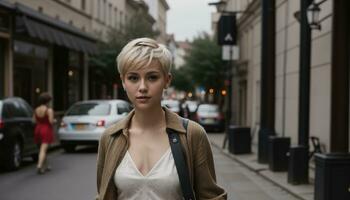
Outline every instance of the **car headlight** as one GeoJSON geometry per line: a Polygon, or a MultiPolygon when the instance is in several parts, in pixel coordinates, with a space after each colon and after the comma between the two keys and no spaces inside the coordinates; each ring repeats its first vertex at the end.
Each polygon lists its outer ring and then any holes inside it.
{"type": "Polygon", "coordinates": [[[0,133],[0,140],[2,140],[4,136],[4,134],[2,133],[0,133]]]}

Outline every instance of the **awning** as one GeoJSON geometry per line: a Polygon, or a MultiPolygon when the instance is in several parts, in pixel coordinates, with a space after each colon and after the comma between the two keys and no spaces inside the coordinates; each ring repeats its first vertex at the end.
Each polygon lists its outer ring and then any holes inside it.
{"type": "Polygon", "coordinates": [[[16,8],[20,15],[16,17],[16,32],[27,32],[31,37],[40,39],[40,40],[44,41],[78,51],[90,54],[97,54],[97,49],[96,44],[97,40],[80,30],[68,24],[66,24],[55,19],[36,12],[33,10],[20,4],[16,4],[16,8]]]}

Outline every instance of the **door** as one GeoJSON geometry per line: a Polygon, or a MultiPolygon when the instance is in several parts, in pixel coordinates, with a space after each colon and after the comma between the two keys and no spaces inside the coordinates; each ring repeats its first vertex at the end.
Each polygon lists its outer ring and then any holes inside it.
{"type": "Polygon", "coordinates": [[[20,97],[24,99],[30,104],[32,104],[32,96],[34,91],[32,89],[32,78],[31,73],[32,75],[32,70],[29,68],[22,68],[18,67],[14,69],[14,95],[18,97],[20,97]]]}

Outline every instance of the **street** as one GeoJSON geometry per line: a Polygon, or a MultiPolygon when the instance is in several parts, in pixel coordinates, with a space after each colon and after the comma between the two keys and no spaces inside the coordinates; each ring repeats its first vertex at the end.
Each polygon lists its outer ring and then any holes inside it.
{"type": "Polygon", "coordinates": [[[0,172],[0,200],[60,200],[64,199],[71,200],[84,200],[93,199],[96,194],[96,148],[80,148],[77,152],[69,154],[63,152],[63,150],[58,150],[49,154],[49,160],[52,170],[43,175],[36,175],[36,164],[30,161],[25,163],[23,167],[20,170],[12,172],[0,172]]]}
{"type": "MultiPolygon", "coordinates": [[[[30,160],[26,161],[20,170],[12,172],[0,172],[0,200],[58,200],[67,199],[82,200],[93,199],[96,193],[96,148],[86,148],[82,147],[77,150],[77,152],[69,154],[63,152],[63,150],[57,150],[50,153],[49,157],[53,170],[43,175],[37,175],[35,169],[36,165],[30,160]]],[[[250,171],[222,153],[217,147],[213,146],[213,150],[216,168],[218,182],[228,193],[228,200],[250,200],[254,199],[261,200],[296,200],[296,198],[251,171],[250,171]]]]}

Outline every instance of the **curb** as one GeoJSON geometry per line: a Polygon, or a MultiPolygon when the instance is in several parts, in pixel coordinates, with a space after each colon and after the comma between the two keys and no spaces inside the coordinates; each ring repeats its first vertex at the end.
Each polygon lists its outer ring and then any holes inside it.
{"type": "Polygon", "coordinates": [[[223,149],[218,145],[213,142],[211,142],[212,146],[213,146],[218,149],[222,153],[226,156],[230,158],[246,168],[253,172],[257,174],[266,180],[277,186],[283,190],[287,192],[293,196],[301,200],[310,200],[303,197],[299,194],[292,191],[290,188],[286,187],[278,182],[267,176],[262,173],[263,171],[268,170],[268,168],[256,169],[255,169],[244,162],[236,157],[232,154],[228,152],[223,149]]]}

